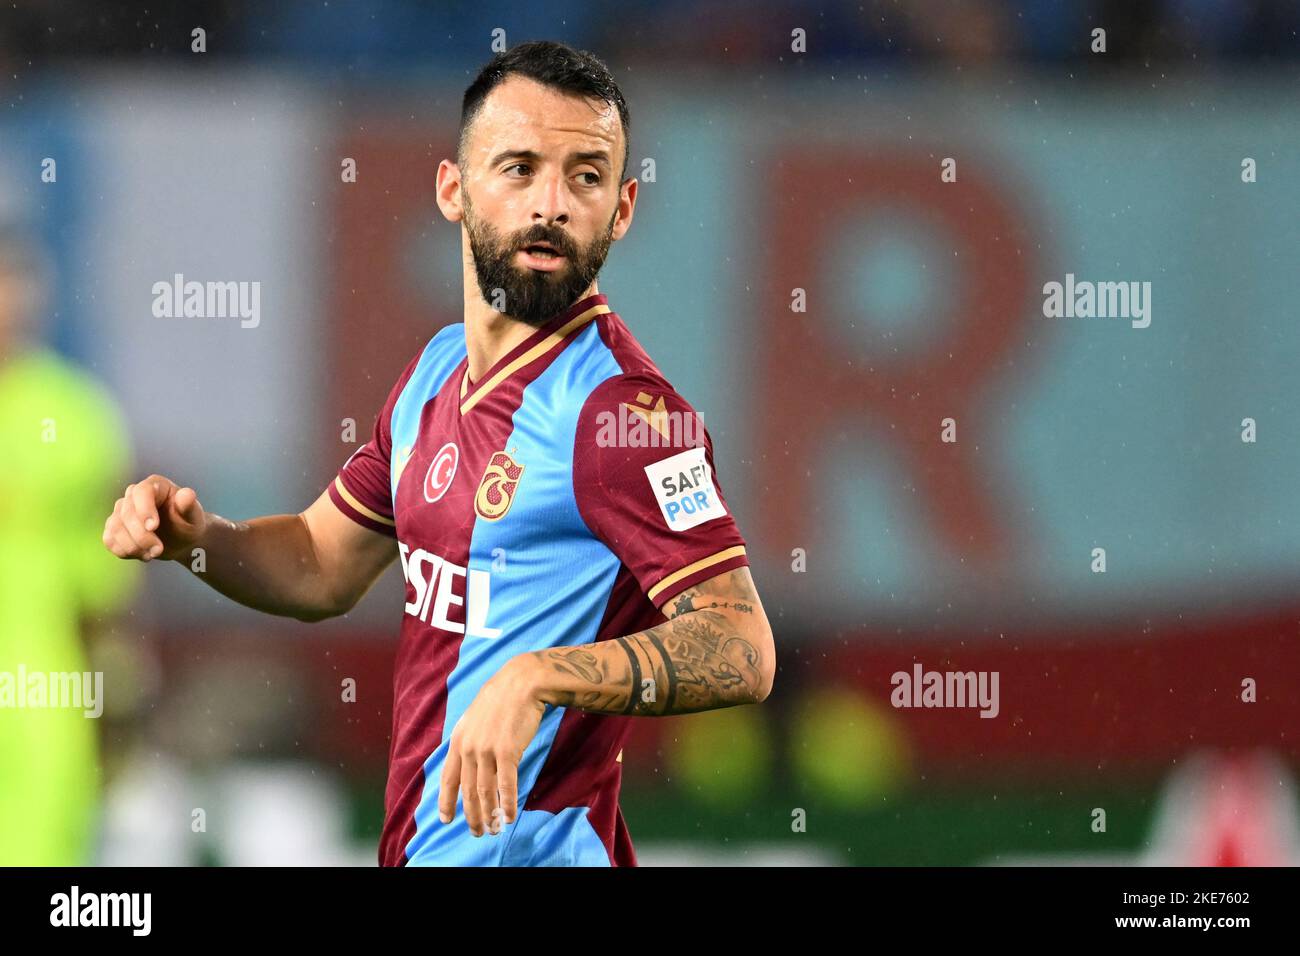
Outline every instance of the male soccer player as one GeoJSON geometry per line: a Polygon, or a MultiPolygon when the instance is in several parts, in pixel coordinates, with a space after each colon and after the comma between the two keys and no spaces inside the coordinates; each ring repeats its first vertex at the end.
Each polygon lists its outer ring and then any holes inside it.
{"type": "Polygon", "coordinates": [[[437,172],[437,202],[446,219],[462,224],[465,322],[441,329],[403,371],[382,408],[370,440],[349,458],[327,490],[303,513],[232,522],[203,511],[195,492],[156,474],[128,488],[105,525],[104,542],[119,557],[187,559],[195,546],[207,552],[203,581],[243,604],[312,621],[348,611],[397,555],[406,578],[406,601],[394,678],[393,725],[380,864],[635,865],[635,854],[617,802],[628,717],[676,714],[763,701],[775,674],[773,637],[750,576],[744,543],[714,477],[711,441],[702,429],[689,441],[694,412],[667,382],[596,287],[610,243],[622,238],[632,222],[638,181],[628,177],[628,112],[622,93],[599,59],[556,43],[532,41],[493,57],[465,92],[456,162],[444,159],[437,172]]]}

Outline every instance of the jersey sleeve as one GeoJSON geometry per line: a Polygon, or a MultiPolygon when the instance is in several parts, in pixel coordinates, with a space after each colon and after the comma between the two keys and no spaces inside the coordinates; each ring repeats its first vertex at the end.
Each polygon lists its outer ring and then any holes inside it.
{"type": "Polygon", "coordinates": [[[727,505],[715,469],[711,439],[696,411],[661,378],[648,372],[630,372],[610,378],[591,393],[580,414],[575,441],[573,479],[578,511],[593,534],[610,548],[635,577],[648,598],[660,608],[679,593],[721,573],[749,565],[744,540],[727,505]]]}
{"type": "Polygon", "coordinates": [[[330,499],[346,515],[365,528],[396,538],[395,522],[391,486],[391,421],[393,410],[398,398],[419,362],[418,354],[407,366],[390,392],[378,415],[370,438],[347,459],[328,488],[330,499]]]}

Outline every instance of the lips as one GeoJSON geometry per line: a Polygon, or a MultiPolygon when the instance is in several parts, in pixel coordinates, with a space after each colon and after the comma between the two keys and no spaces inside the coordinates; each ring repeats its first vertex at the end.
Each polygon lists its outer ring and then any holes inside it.
{"type": "Polygon", "coordinates": [[[553,272],[562,269],[567,260],[565,256],[549,243],[545,242],[539,242],[527,245],[521,248],[518,253],[527,267],[536,271],[553,272]]]}
{"type": "Polygon", "coordinates": [[[532,254],[540,254],[544,255],[548,253],[556,257],[563,257],[563,253],[554,246],[548,242],[537,242],[525,246],[522,251],[532,254]]]}

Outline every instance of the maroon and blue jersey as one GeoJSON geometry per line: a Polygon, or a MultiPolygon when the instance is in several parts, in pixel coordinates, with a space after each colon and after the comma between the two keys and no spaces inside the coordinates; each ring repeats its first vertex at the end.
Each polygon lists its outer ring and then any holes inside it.
{"type": "Polygon", "coordinates": [[[464,325],[444,327],[405,368],[378,417],[372,438],[346,462],[328,491],[333,502],[356,523],[396,538],[407,587],[394,678],[393,725],[379,861],[384,865],[635,865],[635,852],[617,802],[629,717],[548,705],[519,766],[519,817],[496,836],[472,837],[458,799],[455,819],[446,825],[437,818],[438,788],[452,730],[484,683],[518,653],[604,641],[638,632],[666,620],[659,608],[682,591],[747,563],[744,544],[714,474],[711,440],[694,411],[668,383],[601,294],[586,297],[532,332],[474,383],[468,377],[464,325]]]}

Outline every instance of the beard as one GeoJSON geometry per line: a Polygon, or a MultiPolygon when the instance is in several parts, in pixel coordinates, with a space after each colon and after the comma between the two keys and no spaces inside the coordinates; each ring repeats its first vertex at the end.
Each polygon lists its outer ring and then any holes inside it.
{"type": "Polygon", "coordinates": [[[540,326],[566,309],[592,284],[603,265],[612,241],[612,231],[617,209],[603,232],[585,246],[579,246],[565,229],[539,224],[504,236],[489,223],[479,220],[473,212],[469,194],[464,192],[464,215],[480,293],[489,304],[505,300],[499,311],[531,326],[540,326]],[[540,271],[515,264],[518,250],[536,242],[547,242],[566,258],[563,267],[553,271],[540,271]]]}

